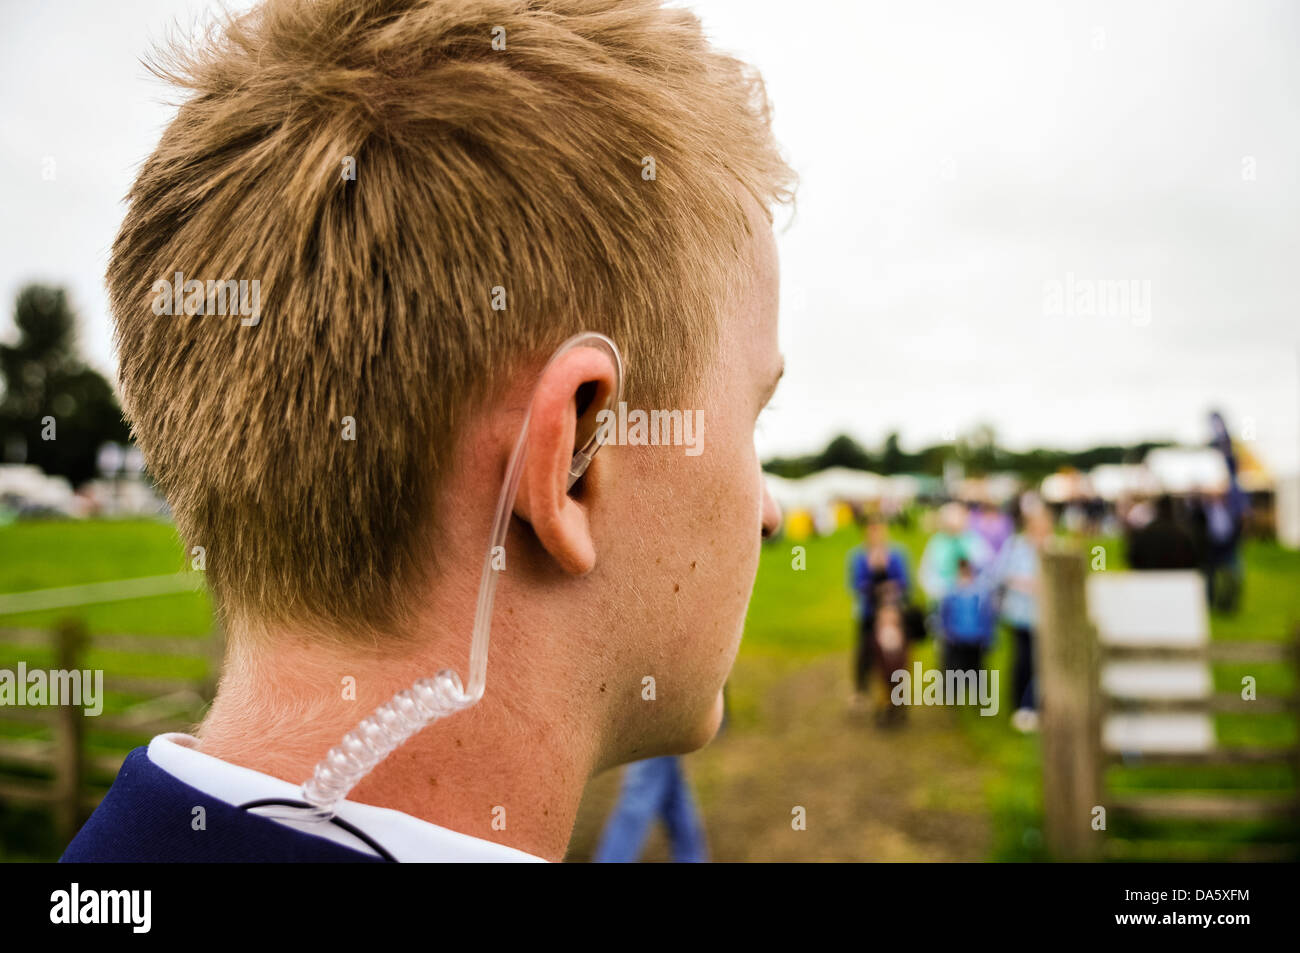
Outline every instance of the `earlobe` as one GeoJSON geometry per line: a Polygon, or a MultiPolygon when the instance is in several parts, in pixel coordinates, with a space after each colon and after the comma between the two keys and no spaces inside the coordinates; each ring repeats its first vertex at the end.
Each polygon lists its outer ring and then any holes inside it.
{"type": "Polygon", "coordinates": [[[579,441],[579,394],[584,385],[595,383],[600,394],[607,395],[618,391],[618,370],[608,356],[596,350],[579,347],[554,359],[546,368],[534,394],[515,514],[529,523],[540,544],[567,574],[582,575],[594,568],[597,549],[592,535],[586,505],[569,494],[570,470],[579,441]]]}

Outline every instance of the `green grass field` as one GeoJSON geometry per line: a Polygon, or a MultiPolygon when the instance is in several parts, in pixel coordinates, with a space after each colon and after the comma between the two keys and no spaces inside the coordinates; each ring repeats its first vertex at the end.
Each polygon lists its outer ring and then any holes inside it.
{"type": "MultiPolygon", "coordinates": [[[[906,729],[890,735],[845,719],[852,632],[850,600],[844,582],[846,552],[857,542],[856,532],[843,530],[833,536],[805,541],[806,569],[794,570],[789,540],[765,545],[740,657],[728,687],[729,719],[724,735],[689,761],[716,859],[1045,859],[1041,826],[1041,783],[1038,738],[1014,733],[1007,724],[1008,700],[1003,698],[1002,717],[980,718],[973,712],[919,712],[906,729]],[[816,803],[826,821],[790,839],[789,803],[816,803]]],[[[152,521],[24,522],[0,527],[0,593],[178,572],[187,567],[182,546],[170,524],[152,521]]],[[[1300,621],[1300,554],[1257,541],[1246,546],[1247,579],[1242,613],[1213,620],[1214,638],[1286,638],[1300,621]]],[[[78,613],[92,632],[201,637],[212,630],[212,611],[206,593],[187,593],[85,607],[78,613]]],[[[1296,778],[1286,767],[1189,768],[1121,768],[1109,778],[1113,787],[1226,787],[1257,790],[1293,791],[1296,778]]],[[[0,805],[0,859],[48,859],[60,852],[40,814],[0,805]]],[[[1217,722],[1221,741],[1234,744],[1283,744],[1295,741],[1296,722],[1288,716],[1224,717],[1217,722]]],[[[571,857],[587,857],[616,788],[616,772],[594,780],[578,822],[571,857]]],[[[1219,688],[1232,691],[1245,673],[1258,676],[1260,694],[1292,692],[1291,674],[1282,666],[1217,666],[1219,688]]],[[[186,663],[100,654],[87,664],[129,674],[189,675],[186,663]]],[[[1248,840],[1271,832],[1258,825],[1226,832],[1169,825],[1125,832],[1169,839],[1248,840]]],[[[65,611],[0,616],[0,628],[46,627],[69,614],[65,611]]],[[[919,530],[894,534],[917,564],[925,540],[919,530]]],[[[30,664],[50,664],[50,660],[0,645],[0,668],[26,657],[30,664]]],[[[100,736],[92,740],[98,753],[124,750],[141,740],[100,736]]],[[[1010,672],[1007,640],[1000,638],[989,664],[1010,672]]],[[[1123,557],[1114,541],[1101,541],[1108,548],[1108,566],[1120,569],[1123,557]]],[[[927,667],[936,664],[928,642],[915,654],[927,667]]],[[[663,854],[663,844],[651,844],[650,859],[663,854]]],[[[6,734],[24,730],[0,723],[6,734]]],[[[107,711],[123,702],[109,697],[107,711]]]]}
{"type": "MultiPolygon", "coordinates": [[[[844,529],[833,536],[805,541],[806,570],[791,569],[791,543],[783,541],[766,546],[747,622],[743,655],[812,659],[824,654],[840,656],[845,672],[844,691],[848,691],[848,659],[851,648],[850,601],[845,585],[845,559],[858,540],[856,532],[844,529]]],[[[989,767],[985,795],[993,836],[990,860],[1046,860],[1042,835],[1041,764],[1038,738],[1014,733],[1003,718],[964,717],[957,721],[971,752],[989,767]]],[[[1270,542],[1250,541],[1245,548],[1246,578],[1242,609],[1235,617],[1212,616],[1211,629],[1213,639],[1288,640],[1300,622],[1300,553],[1287,551],[1270,542]]],[[[1295,772],[1284,766],[1226,766],[1201,768],[1180,765],[1112,768],[1107,779],[1112,791],[1165,788],[1294,791],[1295,772]]],[[[1216,731],[1221,744],[1277,746],[1296,743],[1296,719],[1287,715],[1217,715],[1216,731]]],[[[1111,828],[1135,838],[1219,842],[1246,841],[1277,833],[1276,827],[1266,824],[1203,828],[1191,822],[1111,828]]],[[[1222,691],[1239,691],[1243,674],[1255,675],[1260,695],[1286,696],[1295,692],[1294,672],[1285,665],[1215,665],[1216,687],[1222,691]]],[[[914,572],[927,538],[919,529],[894,532],[894,539],[908,551],[914,572]]],[[[1109,569],[1126,569],[1121,545],[1115,540],[1086,540],[1082,546],[1105,545],[1109,569]]],[[[1001,633],[988,664],[1010,675],[1011,655],[1005,633],[1001,633]]],[[[916,656],[928,667],[936,664],[932,645],[927,643],[916,656]]],[[[1010,712],[1009,677],[1002,678],[1002,713],[1010,712]]],[[[744,712],[758,700],[739,692],[734,703],[744,712]]]]}

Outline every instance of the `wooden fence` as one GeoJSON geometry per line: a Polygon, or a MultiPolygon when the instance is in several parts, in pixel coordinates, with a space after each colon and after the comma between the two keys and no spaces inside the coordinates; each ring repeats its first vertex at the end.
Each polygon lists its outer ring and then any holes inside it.
{"type": "Polygon", "coordinates": [[[0,802],[49,805],[59,837],[67,842],[103,796],[130,748],[157,734],[191,728],[214,695],[223,649],[221,635],[198,638],[87,634],[81,622],[70,619],[52,630],[0,629],[0,646],[26,660],[28,667],[66,671],[103,670],[103,694],[114,699],[112,710],[93,717],[78,705],[0,706],[0,802]],[[200,660],[188,667],[204,669],[199,677],[162,677],[114,673],[113,656],[132,656],[131,668],[149,667],[148,660],[200,660]]]}
{"type": "MultiPolygon", "coordinates": [[[[1123,761],[1123,753],[1105,748],[1102,725],[1110,714],[1159,711],[1248,714],[1294,714],[1300,720],[1300,674],[1296,679],[1296,694],[1290,697],[1260,697],[1249,701],[1236,693],[1207,692],[1203,697],[1167,699],[1113,697],[1102,689],[1100,673],[1105,663],[1118,660],[1274,663],[1291,662],[1300,671],[1300,629],[1291,640],[1211,641],[1199,647],[1127,647],[1103,644],[1089,615],[1084,584],[1089,569],[1081,552],[1065,549],[1044,553],[1037,675],[1041,690],[1045,831],[1048,848],[1057,858],[1076,860],[1123,859],[1139,856],[1138,845],[1108,833],[1113,819],[1224,821],[1300,821],[1300,747],[1218,746],[1202,751],[1142,752],[1140,764],[1231,765],[1290,765],[1294,791],[1273,794],[1220,790],[1113,792],[1106,785],[1107,768],[1123,761]],[[1098,829],[1098,807],[1104,809],[1105,829],[1098,829]]],[[[1240,845],[1232,859],[1294,859],[1295,842],[1240,845]]],[[[1197,859],[1198,846],[1169,843],[1156,846],[1169,859],[1197,859]]]]}

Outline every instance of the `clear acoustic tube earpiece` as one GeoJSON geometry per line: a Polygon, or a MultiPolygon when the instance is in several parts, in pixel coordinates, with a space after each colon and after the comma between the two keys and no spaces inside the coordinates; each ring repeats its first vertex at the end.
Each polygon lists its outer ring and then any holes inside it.
{"type": "MultiPolygon", "coordinates": [[[[444,669],[431,678],[423,678],[369,715],[318,763],[311,778],[303,785],[302,794],[308,806],[292,812],[276,811],[281,817],[332,819],[338,804],[386,756],[432,722],[477,704],[484,694],[493,605],[498,574],[493,565],[494,555],[505,542],[520,481],[532,408],[532,398],[506,468],[479,587],[471,648],[468,688],[454,670],[444,669]]],[[[608,353],[615,367],[615,385],[609,397],[609,406],[616,409],[623,396],[623,362],[614,341],[596,332],[584,332],[567,339],[548,360],[547,369],[565,353],[577,348],[592,348],[608,353]]],[[[598,426],[573,455],[567,487],[571,488],[583,474],[605,438],[606,426],[598,426]]]]}

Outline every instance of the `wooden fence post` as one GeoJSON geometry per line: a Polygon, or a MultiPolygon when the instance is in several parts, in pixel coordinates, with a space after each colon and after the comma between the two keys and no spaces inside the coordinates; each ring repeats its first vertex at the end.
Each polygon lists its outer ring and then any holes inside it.
{"type": "Polygon", "coordinates": [[[1042,554],[1042,586],[1040,602],[1039,669],[1043,755],[1045,831],[1047,845],[1055,857],[1071,860],[1093,859],[1101,854],[1104,835],[1093,829],[1093,809],[1099,804],[1101,788],[1100,711],[1097,678],[1097,639],[1086,612],[1085,588],[1086,560],[1080,551],[1053,546],[1042,554]]]}
{"type": "MultiPolygon", "coordinates": [[[[55,788],[54,814],[57,833],[63,842],[70,841],[80,827],[84,766],[83,746],[84,734],[84,713],[81,705],[63,704],[55,708],[53,764],[55,788]]],[[[85,641],[85,631],[83,623],[75,618],[61,621],[55,631],[57,667],[66,672],[81,670],[81,656],[85,641]]]]}
{"type": "Polygon", "coordinates": [[[1295,719],[1296,738],[1293,749],[1292,777],[1295,785],[1296,817],[1300,821],[1300,623],[1293,629],[1290,660],[1292,665],[1292,712],[1295,719]]]}

